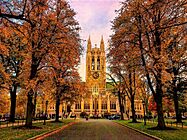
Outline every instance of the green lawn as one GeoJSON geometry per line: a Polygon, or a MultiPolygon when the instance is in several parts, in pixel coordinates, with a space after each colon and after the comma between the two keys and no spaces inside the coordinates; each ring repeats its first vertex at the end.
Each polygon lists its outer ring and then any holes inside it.
{"type": "Polygon", "coordinates": [[[64,121],[59,123],[51,122],[46,122],[46,125],[43,125],[43,123],[36,123],[32,125],[37,127],[38,128],[34,129],[18,128],[18,126],[13,127],[1,128],[0,131],[0,140],[24,140],[35,136],[46,132],[54,130],[61,127],[66,124],[70,123],[71,122],[75,120],[62,120],[64,121]]]}
{"type": "Polygon", "coordinates": [[[185,126],[187,126],[187,120],[185,120],[184,123],[185,126]]]}
{"type": "MultiPolygon", "coordinates": [[[[174,119],[165,119],[165,122],[171,123],[169,122],[175,123],[177,121],[174,119]]],[[[182,120],[184,126],[187,126],[187,120],[182,120]]],[[[180,123],[180,125],[181,125],[181,124],[180,123]]]]}
{"type": "Polygon", "coordinates": [[[139,123],[130,123],[130,121],[124,121],[119,120],[115,121],[115,122],[135,128],[139,130],[155,136],[160,138],[164,140],[186,140],[187,138],[187,128],[182,128],[184,129],[180,128],[173,127],[171,128],[176,128],[176,130],[151,130],[148,128],[155,127],[156,125],[156,123],[148,123],[146,124],[148,125],[144,126],[143,122],[139,123]]]}
{"type": "MultiPolygon", "coordinates": [[[[172,126],[170,125],[175,126],[176,126],[176,121],[175,119],[164,119],[166,124],[169,126],[172,126]]],[[[152,120],[154,119],[149,119],[148,121],[148,119],[145,121],[152,123],[157,123],[157,120],[156,119],[152,120]]],[[[187,126],[187,120],[182,120],[183,124],[183,126],[187,126]]],[[[177,125],[180,127],[182,127],[182,123],[178,123],[177,125]]],[[[144,120],[142,119],[143,120],[137,120],[141,122],[144,120]]]]}
{"type": "Polygon", "coordinates": [[[0,128],[2,124],[3,125],[7,125],[8,123],[8,126],[11,126],[15,124],[16,123],[23,124],[25,123],[25,120],[15,120],[15,123],[10,122],[8,121],[1,121],[0,124],[0,128]]]}

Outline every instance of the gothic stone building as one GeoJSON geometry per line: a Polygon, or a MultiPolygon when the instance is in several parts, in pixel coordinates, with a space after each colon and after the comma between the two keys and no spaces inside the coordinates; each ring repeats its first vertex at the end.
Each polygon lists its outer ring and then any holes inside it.
{"type": "MultiPolygon", "coordinates": [[[[77,114],[78,117],[81,112],[85,112],[91,116],[95,115],[102,116],[104,113],[117,114],[119,113],[119,105],[117,96],[116,96],[112,93],[110,88],[108,88],[106,81],[106,64],[105,47],[103,39],[103,36],[101,39],[99,48],[96,47],[96,45],[93,49],[92,46],[91,41],[90,36],[87,43],[86,64],[86,80],[85,84],[88,89],[86,96],[72,104],[68,103],[64,103],[60,106],[60,110],[64,110],[64,111],[68,112],[68,110],[71,110],[71,112],[77,114]]],[[[142,104],[140,100],[135,100],[135,107],[136,113],[138,117],[142,117],[143,113],[143,108],[142,104]]],[[[126,117],[131,116],[130,103],[130,101],[126,98],[125,108],[125,112],[129,113],[127,114],[129,115],[125,115],[126,117]]],[[[55,116],[55,111],[54,113],[55,105],[50,105],[49,109],[48,110],[49,116],[55,116]]],[[[60,112],[60,115],[62,115],[62,112],[60,112]]]]}
{"type": "Polygon", "coordinates": [[[101,38],[100,47],[98,48],[95,46],[96,47],[92,48],[91,40],[90,37],[89,37],[87,45],[86,62],[86,82],[85,82],[87,89],[88,87],[88,92],[85,98],[81,99],[81,101],[75,103],[72,109],[72,112],[78,113],[83,111],[92,116],[95,114],[100,116],[105,113],[112,113],[114,114],[119,113],[119,107],[117,97],[116,97],[109,92],[106,88],[106,65],[105,48],[104,44],[103,37],[101,38]]]}

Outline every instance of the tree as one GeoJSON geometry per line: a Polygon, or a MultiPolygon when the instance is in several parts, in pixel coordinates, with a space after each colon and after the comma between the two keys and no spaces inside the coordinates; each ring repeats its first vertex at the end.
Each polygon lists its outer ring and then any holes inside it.
{"type": "Polygon", "coordinates": [[[118,99],[120,110],[121,116],[121,120],[124,120],[124,114],[123,116],[124,110],[124,106],[122,100],[123,98],[122,97],[124,93],[123,86],[122,85],[122,81],[120,80],[121,78],[113,76],[112,75],[108,73],[108,76],[111,77],[107,79],[112,82],[109,84],[111,84],[113,88],[113,92],[116,93],[117,93],[118,99]]]}
{"type": "Polygon", "coordinates": [[[163,75],[165,72],[166,63],[164,62],[168,59],[167,56],[166,50],[169,37],[167,33],[172,30],[176,27],[186,24],[184,17],[185,12],[184,8],[186,3],[185,0],[179,1],[175,0],[159,1],[155,0],[149,1],[131,0],[123,3],[121,8],[118,13],[120,14],[114,19],[113,24],[114,34],[115,38],[120,38],[114,43],[118,45],[125,43],[132,44],[139,50],[142,63],[142,69],[147,80],[150,89],[154,97],[154,99],[157,105],[158,122],[157,127],[159,129],[164,129],[166,128],[163,115],[163,108],[162,103],[164,82],[165,80],[163,75]]]}
{"type": "Polygon", "coordinates": [[[170,79],[168,79],[167,84],[167,92],[169,97],[173,99],[175,107],[176,119],[176,120],[178,123],[182,122],[181,109],[179,109],[179,103],[182,98],[183,98],[185,91],[187,83],[187,79],[186,78],[187,74],[186,72],[187,64],[187,60],[186,56],[187,54],[186,49],[187,51],[186,38],[186,31],[185,27],[181,26],[183,27],[177,27],[172,31],[169,33],[168,34],[170,37],[170,41],[169,39],[168,44],[169,44],[166,50],[168,54],[168,64],[166,68],[166,70],[170,75],[170,79]]]}
{"type": "MultiPolygon", "coordinates": [[[[50,53],[47,59],[52,63],[49,63],[49,67],[53,68],[52,72],[54,85],[56,90],[55,97],[56,95],[56,121],[59,121],[59,112],[60,100],[65,91],[69,90],[70,86],[69,85],[72,79],[68,77],[77,77],[77,67],[79,63],[80,59],[79,57],[81,53],[82,49],[81,45],[80,44],[79,32],[79,28],[78,24],[74,18],[75,13],[67,4],[66,8],[66,11],[62,14],[59,15],[58,19],[57,19],[60,24],[61,22],[61,26],[57,28],[56,40],[61,37],[60,41],[64,43],[62,44],[56,45],[59,47],[53,48],[51,55],[50,53]],[[61,28],[66,29],[62,35],[61,33],[61,28]],[[61,18],[63,16],[66,15],[66,20],[65,20],[61,18]],[[66,26],[64,27],[67,23],[67,28],[66,26]]],[[[65,9],[60,9],[63,10],[65,9]]]]}
{"type": "MultiPolygon", "coordinates": [[[[137,85],[136,84],[138,77],[137,70],[139,67],[139,63],[138,50],[134,50],[136,49],[130,44],[123,44],[125,43],[120,44],[116,43],[119,42],[121,38],[117,38],[114,34],[111,39],[111,45],[109,49],[109,53],[107,54],[109,65],[110,63],[109,69],[110,67],[110,72],[115,75],[118,80],[120,85],[119,87],[121,88],[118,92],[121,90],[123,91],[123,94],[127,95],[131,103],[132,118],[132,122],[137,122],[136,120],[135,105],[134,105],[136,90],[137,85]]],[[[120,92],[119,95],[121,94],[120,92]]]]}
{"type": "MultiPolygon", "coordinates": [[[[26,124],[27,128],[32,126],[32,117],[34,105],[33,104],[33,100],[34,90],[40,81],[39,76],[38,78],[38,73],[44,71],[46,67],[50,67],[46,61],[52,54],[56,48],[64,47],[64,43],[65,45],[68,37],[69,42],[72,41],[72,46],[76,46],[73,36],[78,34],[70,36],[73,32],[79,30],[79,28],[76,21],[72,18],[75,14],[66,1],[58,0],[53,1],[43,0],[36,1],[28,0],[20,1],[16,0],[12,3],[8,1],[3,1],[1,4],[2,9],[0,14],[1,20],[10,22],[12,28],[21,35],[24,36],[24,39],[27,45],[27,49],[30,60],[26,63],[27,67],[25,67],[24,71],[25,79],[24,83],[26,84],[27,96],[27,107],[26,124]],[[19,19],[17,20],[11,20],[14,19],[19,19]]],[[[64,52],[60,52],[66,57],[66,55],[71,52],[65,50],[64,52]]]]}
{"type": "Polygon", "coordinates": [[[3,27],[2,32],[0,36],[1,40],[1,45],[4,45],[8,51],[8,55],[2,55],[1,58],[1,62],[5,70],[5,71],[9,76],[9,85],[7,88],[9,89],[10,93],[11,100],[10,113],[10,122],[14,122],[15,121],[16,103],[16,93],[19,86],[20,88],[20,76],[22,73],[22,68],[23,64],[26,54],[24,53],[25,51],[26,46],[25,46],[24,42],[22,42],[23,37],[19,36],[15,31],[10,29],[12,28],[8,25],[9,23],[4,22],[4,26],[1,27],[3,27]]]}
{"type": "Polygon", "coordinates": [[[112,35],[109,49],[108,58],[110,66],[111,72],[116,74],[121,80],[122,81],[123,89],[125,93],[128,97],[131,103],[132,119],[133,122],[137,122],[136,119],[135,104],[134,106],[135,95],[137,91],[136,89],[137,87],[137,82],[140,76],[141,71],[140,66],[140,52],[138,48],[137,50],[136,43],[134,40],[134,36],[128,36],[129,42],[123,42],[123,40],[126,40],[126,36],[120,35],[124,33],[126,29],[118,27],[118,19],[116,19],[116,24],[114,20],[112,29],[114,30],[115,34],[112,35]]]}
{"type": "Polygon", "coordinates": [[[145,105],[143,109],[145,110],[145,115],[149,117],[150,116],[150,112],[148,111],[149,105],[149,100],[151,96],[150,89],[149,91],[149,86],[145,77],[144,76],[143,74],[141,78],[141,75],[140,77],[137,81],[137,91],[139,94],[137,95],[139,100],[142,100],[142,104],[144,103],[145,105]]]}

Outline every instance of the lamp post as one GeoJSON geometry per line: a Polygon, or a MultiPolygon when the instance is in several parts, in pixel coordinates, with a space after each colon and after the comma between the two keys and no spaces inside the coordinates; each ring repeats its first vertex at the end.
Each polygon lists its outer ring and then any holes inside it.
{"type": "Polygon", "coordinates": [[[96,97],[95,95],[94,101],[95,107],[94,105],[95,109],[95,116],[97,112],[97,108],[96,105],[97,107],[96,103],[97,105],[96,97]]]}
{"type": "Polygon", "coordinates": [[[146,121],[145,108],[145,101],[144,100],[142,101],[143,107],[144,119],[144,125],[146,125],[146,121]]]}
{"type": "Polygon", "coordinates": [[[44,125],[46,124],[47,115],[47,112],[48,100],[47,99],[46,104],[45,113],[43,126],[44,125]]]}

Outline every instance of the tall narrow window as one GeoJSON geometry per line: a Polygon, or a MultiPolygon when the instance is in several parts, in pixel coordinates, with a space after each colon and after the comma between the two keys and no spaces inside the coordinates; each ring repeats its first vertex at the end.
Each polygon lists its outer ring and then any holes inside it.
{"type": "Polygon", "coordinates": [[[94,94],[98,94],[99,93],[99,89],[98,85],[94,85],[93,87],[92,85],[92,93],[94,94]]]}
{"type": "Polygon", "coordinates": [[[86,102],[85,104],[84,102],[84,109],[90,109],[90,104],[86,102]]]}
{"type": "Polygon", "coordinates": [[[110,101],[110,109],[116,109],[116,102],[114,101],[110,101]]]}
{"type": "Polygon", "coordinates": [[[97,61],[97,70],[100,70],[100,58],[98,56],[97,61]]]}
{"type": "Polygon", "coordinates": [[[103,101],[102,104],[102,109],[107,109],[107,101],[103,101]]]}
{"type": "Polygon", "coordinates": [[[94,56],[93,58],[92,56],[92,70],[96,69],[95,68],[94,56]]]}
{"type": "Polygon", "coordinates": [[[94,101],[93,104],[93,109],[98,109],[98,101],[94,101]],[[96,106],[95,104],[96,102],[96,106]]]}
{"type": "Polygon", "coordinates": [[[75,105],[75,109],[81,109],[81,102],[77,102],[75,105]]]}
{"type": "Polygon", "coordinates": [[[88,59],[88,70],[90,70],[90,56],[88,59]]]}

